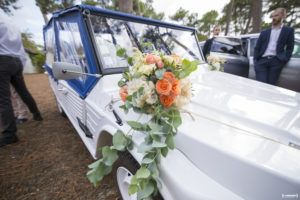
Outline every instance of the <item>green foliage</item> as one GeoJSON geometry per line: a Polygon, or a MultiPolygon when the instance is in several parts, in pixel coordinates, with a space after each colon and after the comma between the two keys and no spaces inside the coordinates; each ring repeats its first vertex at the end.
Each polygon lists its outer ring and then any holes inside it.
{"type": "Polygon", "coordinates": [[[198,29],[199,32],[205,35],[209,36],[212,32],[214,26],[218,24],[218,22],[217,18],[219,15],[217,11],[213,10],[210,11],[205,13],[201,19],[200,20],[200,25],[198,29]]]}
{"type": "Polygon", "coordinates": [[[17,4],[18,0],[1,0],[0,5],[0,9],[2,9],[5,13],[9,14],[13,14],[11,13],[12,11],[13,8],[15,10],[21,8],[17,6],[17,4]]]}
{"type": "Polygon", "coordinates": [[[99,5],[99,2],[96,0],[97,1],[93,0],[84,0],[80,3],[88,5],[95,6],[99,5]]]}
{"type": "Polygon", "coordinates": [[[155,19],[159,20],[163,20],[164,18],[164,13],[157,13],[154,9],[152,5],[153,4],[153,0],[147,0],[144,2],[140,0],[134,0],[133,2],[133,6],[134,14],[138,15],[139,16],[155,19]]]}
{"type": "Polygon", "coordinates": [[[118,158],[118,154],[117,151],[119,151],[132,150],[133,146],[133,144],[131,136],[127,136],[121,131],[119,130],[114,134],[113,139],[113,146],[107,147],[109,146],[104,146],[102,149],[102,159],[99,160],[93,163],[88,166],[91,170],[87,172],[87,176],[90,182],[91,182],[95,185],[93,186],[98,186],[103,179],[105,175],[109,174],[112,170],[112,167],[115,162],[118,158]]]}
{"type": "Polygon", "coordinates": [[[45,62],[45,57],[44,52],[40,49],[43,49],[44,48],[34,42],[32,38],[32,34],[28,33],[23,33],[21,34],[22,38],[22,42],[25,50],[28,50],[33,52],[34,53],[29,53],[29,55],[33,65],[35,66],[37,72],[39,73],[43,73],[44,71],[44,69],[42,67],[45,62]]]}
{"type": "Polygon", "coordinates": [[[175,75],[179,77],[179,79],[182,79],[188,76],[189,76],[189,74],[197,69],[197,66],[199,62],[198,60],[190,61],[189,61],[185,59],[184,59],[182,63],[182,69],[179,71],[174,73],[178,73],[175,75]]]}

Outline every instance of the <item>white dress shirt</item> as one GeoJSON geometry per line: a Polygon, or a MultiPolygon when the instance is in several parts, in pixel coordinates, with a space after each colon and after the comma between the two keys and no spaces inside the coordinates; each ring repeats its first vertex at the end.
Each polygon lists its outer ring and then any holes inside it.
{"type": "Polygon", "coordinates": [[[262,57],[271,56],[276,56],[276,52],[277,42],[282,29],[282,25],[280,28],[276,29],[272,28],[269,41],[267,48],[262,57]]]}
{"type": "Polygon", "coordinates": [[[22,43],[21,34],[18,28],[15,26],[13,21],[0,9],[0,55],[4,55],[16,57],[20,58],[23,64],[24,67],[26,62],[26,57],[24,49],[22,43]]]}

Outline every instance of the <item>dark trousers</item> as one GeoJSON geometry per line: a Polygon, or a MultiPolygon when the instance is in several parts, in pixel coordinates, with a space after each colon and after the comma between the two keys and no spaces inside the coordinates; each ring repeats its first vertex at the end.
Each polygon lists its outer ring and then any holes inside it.
{"type": "Polygon", "coordinates": [[[24,102],[28,107],[31,113],[36,114],[34,113],[39,113],[37,106],[33,98],[26,87],[23,77],[23,66],[19,58],[7,56],[0,55],[0,116],[2,124],[2,131],[3,137],[11,137],[15,136],[17,130],[16,125],[14,114],[10,97],[10,83],[12,84],[19,95],[24,102]]]}
{"type": "Polygon", "coordinates": [[[284,64],[275,57],[269,59],[267,58],[262,58],[255,63],[256,80],[266,83],[274,85],[276,85],[276,84],[278,80],[284,64]]]}

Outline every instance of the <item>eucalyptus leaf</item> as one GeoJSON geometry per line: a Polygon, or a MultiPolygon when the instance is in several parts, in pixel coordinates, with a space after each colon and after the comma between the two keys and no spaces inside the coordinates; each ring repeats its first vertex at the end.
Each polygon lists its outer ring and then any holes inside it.
{"type": "Polygon", "coordinates": [[[144,199],[149,197],[154,191],[154,186],[153,182],[149,182],[151,181],[145,183],[147,184],[144,185],[144,189],[143,190],[139,190],[138,193],[138,199],[144,199]]]}
{"type": "Polygon", "coordinates": [[[121,79],[118,83],[118,86],[121,87],[122,87],[126,85],[126,82],[122,80],[121,79]]]}
{"type": "Polygon", "coordinates": [[[114,148],[120,151],[124,151],[127,145],[127,140],[124,134],[121,130],[119,130],[114,134],[113,139],[113,144],[114,148]]]}
{"type": "Polygon", "coordinates": [[[156,185],[159,190],[162,189],[162,185],[158,178],[156,178],[155,181],[156,181],[156,185]]]}
{"type": "Polygon", "coordinates": [[[149,169],[151,172],[151,176],[154,178],[158,178],[159,176],[159,171],[157,166],[155,162],[154,162],[149,165],[149,169]]]}
{"type": "Polygon", "coordinates": [[[151,128],[151,130],[155,132],[159,132],[163,130],[161,129],[163,129],[161,125],[155,123],[151,123],[147,125],[151,128]]]}
{"type": "Polygon", "coordinates": [[[104,164],[102,158],[100,162],[94,169],[93,169],[89,171],[88,170],[87,177],[91,183],[92,182],[94,185],[95,186],[99,185],[99,184],[102,180],[104,176],[110,173],[112,169],[112,166],[107,166],[104,164]]]}
{"type": "Polygon", "coordinates": [[[126,121],[129,126],[133,129],[136,130],[141,131],[145,130],[145,125],[139,122],[133,121],[126,121]]]}
{"type": "Polygon", "coordinates": [[[136,174],[137,175],[137,179],[148,179],[149,178],[151,174],[149,170],[147,168],[143,167],[139,169],[138,170],[136,174]]]}
{"type": "Polygon", "coordinates": [[[152,146],[150,143],[150,145],[145,142],[144,142],[140,144],[137,151],[139,153],[144,153],[148,152],[152,150],[152,146]]]}
{"type": "Polygon", "coordinates": [[[158,141],[154,140],[152,144],[152,147],[155,148],[162,148],[168,146],[166,144],[158,141]]]}
{"type": "Polygon", "coordinates": [[[105,165],[110,166],[112,166],[114,162],[118,159],[118,154],[116,150],[114,149],[110,149],[112,148],[106,146],[102,149],[103,159],[103,163],[105,163],[105,165]]]}
{"type": "Polygon", "coordinates": [[[153,162],[155,160],[148,158],[143,158],[142,163],[143,164],[149,164],[153,162]]]}
{"type": "Polygon", "coordinates": [[[100,163],[102,160],[103,159],[100,159],[98,160],[93,163],[89,165],[88,164],[88,168],[92,169],[93,168],[97,167],[100,163]]]}
{"type": "Polygon", "coordinates": [[[129,196],[130,195],[134,194],[138,191],[139,187],[136,185],[130,185],[128,189],[129,196]]]}
{"type": "Polygon", "coordinates": [[[172,149],[173,151],[174,147],[174,141],[173,136],[174,135],[170,134],[166,137],[165,143],[167,144],[168,148],[172,149]]]}
{"type": "Polygon", "coordinates": [[[165,68],[161,68],[163,69],[159,69],[155,71],[155,74],[156,78],[160,80],[163,79],[163,75],[165,74],[166,70],[165,68]]]}
{"type": "Polygon", "coordinates": [[[136,176],[138,175],[135,174],[131,179],[131,184],[134,185],[138,184],[139,181],[138,180],[136,176]]]}
{"type": "MultiPolygon", "coordinates": [[[[166,157],[168,153],[168,148],[166,147],[164,148],[163,149],[162,147],[161,152],[164,157],[166,157]]],[[[168,145],[168,144],[167,143],[167,145],[168,145]]]]}

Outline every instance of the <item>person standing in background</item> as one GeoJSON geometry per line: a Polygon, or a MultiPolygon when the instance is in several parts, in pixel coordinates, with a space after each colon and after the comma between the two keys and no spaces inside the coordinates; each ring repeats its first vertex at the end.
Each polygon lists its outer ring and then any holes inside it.
{"type": "Polygon", "coordinates": [[[16,91],[12,85],[10,85],[11,99],[12,104],[14,112],[15,120],[16,118],[16,123],[17,125],[25,122],[28,121],[28,111],[26,106],[16,91]]]}
{"type": "Polygon", "coordinates": [[[26,87],[23,76],[23,65],[26,61],[26,58],[23,46],[20,32],[11,19],[0,9],[0,95],[0,115],[2,127],[2,135],[0,138],[0,147],[4,146],[8,144],[14,143],[18,141],[18,137],[16,136],[17,128],[11,101],[10,88],[11,83],[15,89],[29,109],[33,115],[33,119],[39,121],[43,120],[40,113],[35,101],[31,95],[26,87]]]}
{"type": "Polygon", "coordinates": [[[261,32],[254,49],[254,63],[256,75],[256,80],[266,83],[274,85],[276,84],[278,80],[283,67],[289,60],[292,54],[294,46],[294,29],[290,27],[283,26],[283,20],[286,16],[286,10],[283,8],[277,8],[272,14],[272,27],[261,32]]]}
{"type": "Polygon", "coordinates": [[[212,43],[214,39],[214,37],[219,35],[221,31],[221,27],[220,25],[216,25],[215,27],[214,25],[213,32],[213,37],[210,39],[206,40],[206,41],[203,47],[203,54],[205,58],[205,60],[207,60],[207,56],[210,52],[212,43]]]}

